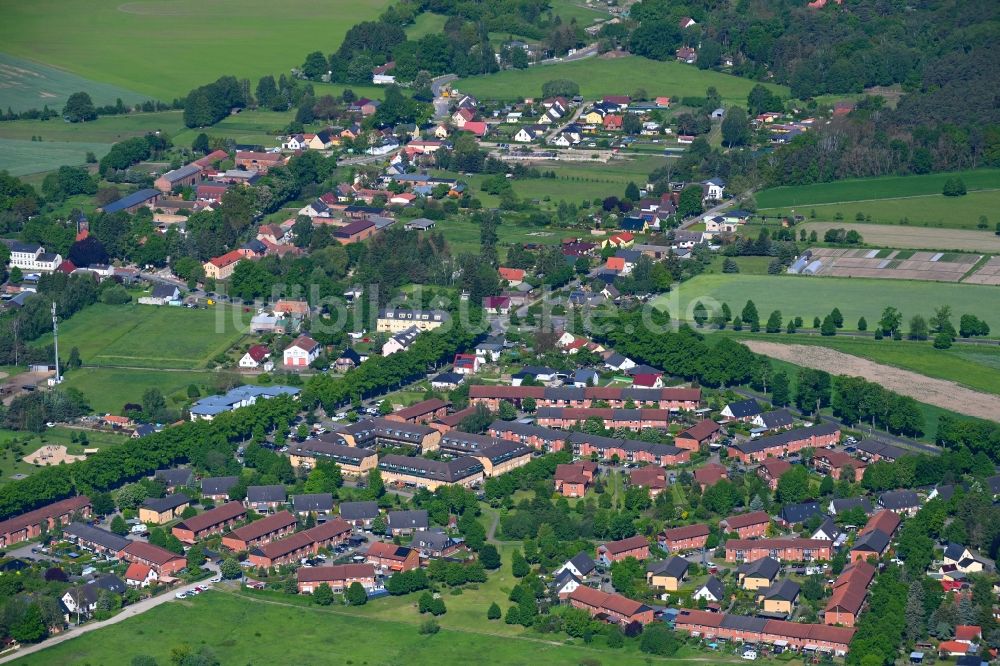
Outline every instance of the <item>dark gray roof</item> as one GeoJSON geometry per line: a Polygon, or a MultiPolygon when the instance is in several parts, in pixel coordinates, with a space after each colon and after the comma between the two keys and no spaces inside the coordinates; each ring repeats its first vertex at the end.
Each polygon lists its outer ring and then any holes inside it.
{"type": "Polygon", "coordinates": [[[124,581],[114,574],[107,573],[105,574],[97,574],[87,583],[100,589],[104,589],[117,594],[123,594],[128,587],[124,581]]]}
{"type": "Polygon", "coordinates": [[[780,570],[780,564],[777,560],[770,557],[764,557],[753,561],[745,563],[739,567],[738,571],[745,576],[754,577],[761,577],[773,580],[777,575],[780,570]]]}
{"type": "Polygon", "coordinates": [[[345,502],[340,505],[340,513],[342,518],[346,520],[358,520],[373,519],[379,515],[379,511],[377,503],[373,501],[359,501],[355,502],[345,502]]]}
{"type": "Polygon", "coordinates": [[[597,448],[619,448],[625,451],[645,451],[659,456],[670,455],[676,455],[683,450],[672,445],[657,444],[636,440],[610,438],[581,432],[571,432],[567,441],[573,445],[586,443],[597,448]]]}
{"type": "Polygon", "coordinates": [[[159,190],[147,188],[128,195],[114,202],[103,207],[104,212],[109,213],[113,213],[121,211],[142,203],[160,195],[159,190]]]}
{"type": "Polygon", "coordinates": [[[202,495],[219,495],[228,494],[229,490],[239,482],[239,477],[233,476],[228,476],[224,477],[210,477],[202,479],[202,495]]]}
{"type": "Polygon", "coordinates": [[[81,540],[93,543],[116,552],[125,547],[130,542],[127,539],[111,532],[91,526],[85,523],[74,522],[64,528],[64,533],[75,537],[81,540]]]}
{"type": "Polygon", "coordinates": [[[832,499],[831,504],[835,513],[839,514],[857,507],[861,507],[869,515],[873,510],[871,503],[867,498],[858,497],[852,498],[832,499]]]}
{"type": "Polygon", "coordinates": [[[766,625],[770,620],[766,618],[744,616],[733,614],[725,614],[719,627],[736,630],[755,633],[759,633],[763,632],[766,625]]]}
{"type": "Polygon", "coordinates": [[[897,459],[907,454],[907,451],[897,446],[873,440],[863,440],[855,445],[858,450],[871,455],[877,455],[892,460],[897,459]]]}
{"type": "Polygon", "coordinates": [[[851,549],[869,551],[880,554],[885,550],[890,541],[890,537],[877,528],[866,533],[859,537],[851,549]]]}
{"type": "Polygon", "coordinates": [[[743,442],[736,442],[731,445],[741,452],[746,454],[760,452],[772,447],[783,446],[791,442],[807,438],[807,437],[829,435],[840,430],[838,425],[831,423],[825,423],[819,425],[787,431],[771,436],[743,442]]]}
{"type": "Polygon", "coordinates": [[[841,531],[831,517],[827,516],[823,522],[814,533],[821,531],[828,536],[835,539],[841,532],[841,531]]]}
{"type": "Polygon", "coordinates": [[[485,435],[467,433],[455,430],[451,430],[443,435],[440,441],[440,447],[446,451],[455,453],[468,454],[473,454],[478,453],[495,445],[498,441],[496,438],[485,435]]]}
{"type": "Polygon", "coordinates": [[[764,423],[764,427],[771,429],[793,425],[794,419],[790,412],[786,409],[781,409],[762,414],[761,417],[764,423]]]}
{"type": "Polygon", "coordinates": [[[283,485],[266,485],[262,486],[251,486],[247,488],[247,501],[254,503],[265,502],[285,502],[287,498],[286,490],[283,485]]]}
{"type": "Polygon", "coordinates": [[[172,183],[196,174],[200,172],[201,168],[194,164],[189,164],[167,172],[163,176],[168,182],[172,183]]]}
{"type": "Polygon", "coordinates": [[[489,427],[490,432],[509,432],[524,437],[537,437],[544,440],[551,441],[561,441],[566,439],[568,435],[565,431],[546,428],[530,423],[524,423],[517,421],[494,421],[489,427]]]}
{"type": "Polygon", "coordinates": [[[944,551],[944,556],[955,561],[960,561],[966,549],[966,546],[953,542],[948,542],[948,543],[944,551]]]}
{"type": "Polygon", "coordinates": [[[459,541],[442,532],[423,529],[419,529],[414,534],[411,543],[411,547],[433,550],[443,550],[459,541]]]}
{"type": "Polygon", "coordinates": [[[177,286],[166,284],[155,284],[151,292],[151,296],[155,298],[172,298],[178,290],[177,286]]]}
{"type": "Polygon", "coordinates": [[[163,481],[168,487],[183,486],[189,485],[193,480],[193,471],[189,468],[173,468],[175,469],[157,470],[154,474],[154,479],[163,481]]]}
{"type": "Polygon", "coordinates": [[[428,511],[422,510],[410,510],[392,511],[388,512],[388,524],[391,529],[426,529],[429,524],[428,511]]]}
{"type": "Polygon", "coordinates": [[[662,561],[651,563],[647,566],[647,572],[659,575],[667,575],[679,579],[685,575],[690,565],[686,559],[676,556],[674,556],[662,561]]]}
{"type": "Polygon", "coordinates": [[[295,512],[327,512],[332,510],[333,506],[333,499],[331,493],[317,493],[313,494],[303,494],[292,496],[292,502],[295,512]]]}
{"type": "Polygon", "coordinates": [[[586,576],[596,568],[596,564],[587,552],[581,551],[569,560],[580,574],[586,576]]]}
{"type": "Polygon", "coordinates": [[[721,601],[725,595],[725,587],[722,582],[712,575],[702,586],[708,589],[709,593],[718,601],[721,601]]]}
{"type": "Polygon", "coordinates": [[[879,497],[879,504],[886,509],[903,509],[920,506],[920,499],[917,493],[912,490],[897,490],[884,493],[879,497]]]}
{"type": "Polygon", "coordinates": [[[754,416],[761,413],[762,409],[755,399],[748,399],[730,403],[727,406],[732,413],[734,418],[742,418],[754,416]]]}
{"type": "Polygon", "coordinates": [[[464,380],[464,375],[452,372],[445,372],[438,375],[432,379],[432,383],[447,384],[461,384],[464,380]]]}
{"type": "Polygon", "coordinates": [[[789,579],[784,579],[773,584],[764,594],[765,599],[775,599],[789,601],[794,601],[798,595],[800,590],[800,585],[796,582],[789,579]]]}
{"type": "Polygon", "coordinates": [[[571,581],[574,581],[578,584],[582,584],[582,581],[578,578],[568,569],[564,569],[556,576],[552,584],[552,587],[558,590],[571,581]]]}
{"type": "Polygon", "coordinates": [[[161,498],[150,498],[145,501],[142,506],[155,511],[159,513],[177,508],[191,501],[190,498],[182,493],[177,493],[161,498]]]}
{"type": "Polygon", "coordinates": [[[477,459],[467,456],[460,456],[447,461],[430,460],[425,458],[404,456],[390,454],[383,457],[378,464],[380,469],[448,483],[455,483],[483,471],[483,465],[477,459]]]}
{"type": "Polygon", "coordinates": [[[817,501],[806,503],[785,505],[781,510],[779,517],[786,522],[792,524],[804,522],[814,515],[823,513],[817,501]]]}

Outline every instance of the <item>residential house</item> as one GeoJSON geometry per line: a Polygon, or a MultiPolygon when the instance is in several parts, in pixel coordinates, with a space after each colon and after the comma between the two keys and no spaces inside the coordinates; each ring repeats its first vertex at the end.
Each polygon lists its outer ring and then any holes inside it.
{"type": "Polygon", "coordinates": [[[646,571],[647,583],[652,589],[670,591],[678,591],[688,571],[690,564],[685,558],[673,556],[665,560],[647,564],[646,571]]]}
{"type": "Polygon", "coordinates": [[[87,616],[97,610],[100,593],[104,591],[117,595],[123,595],[127,588],[126,584],[114,574],[104,574],[87,581],[83,584],[73,587],[66,591],[60,599],[65,607],[70,613],[87,616]]]}
{"type": "Polygon", "coordinates": [[[836,524],[832,518],[827,516],[818,528],[816,528],[810,538],[815,539],[828,540],[833,542],[837,542],[843,534],[841,530],[836,524]]]}
{"type": "Polygon", "coordinates": [[[860,483],[867,465],[862,461],[840,451],[823,449],[816,452],[812,459],[813,466],[819,471],[829,474],[836,480],[841,480],[846,470],[849,480],[853,483],[860,483]]]}
{"type": "Polygon", "coordinates": [[[769,588],[774,583],[781,567],[780,562],[773,558],[766,556],[742,564],[737,568],[738,583],[742,589],[753,591],[769,588]]]}
{"type": "Polygon", "coordinates": [[[762,461],[756,470],[758,476],[767,483],[769,488],[773,493],[777,488],[778,482],[781,476],[791,468],[791,463],[785,460],[776,458],[771,458],[762,461]]]}
{"type": "Polygon", "coordinates": [[[386,415],[385,419],[389,421],[394,421],[425,424],[447,415],[451,403],[436,398],[434,398],[416,403],[408,407],[386,415]]]}
{"type": "Polygon", "coordinates": [[[807,502],[809,503],[788,504],[784,505],[779,513],[777,522],[784,527],[789,527],[805,522],[814,516],[822,516],[823,512],[817,502],[807,502]]]}
{"type": "Polygon", "coordinates": [[[400,333],[414,327],[421,331],[433,330],[443,325],[450,320],[450,315],[446,311],[436,310],[385,309],[379,312],[376,324],[376,332],[400,333]]]}
{"type": "Polygon", "coordinates": [[[483,464],[474,457],[464,456],[453,458],[447,461],[432,460],[424,458],[395,455],[385,455],[379,462],[378,466],[386,483],[395,483],[426,488],[432,492],[442,485],[454,484],[469,487],[482,482],[485,476],[483,464]]]}
{"type": "Polygon", "coordinates": [[[718,423],[709,419],[705,419],[691,427],[677,434],[674,439],[674,445],[680,448],[695,451],[700,450],[702,446],[706,446],[716,441],[721,434],[721,428],[718,423]]]}
{"type": "Polygon", "coordinates": [[[582,461],[575,463],[561,464],[557,465],[554,478],[555,490],[566,497],[584,497],[587,486],[592,482],[598,467],[597,463],[588,461],[582,461]]]}
{"type": "Polygon", "coordinates": [[[436,390],[452,390],[461,385],[464,381],[464,375],[453,372],[445,372],[434,377],[431,381],[432,388],[436,390]]]}
{"type": "Polygon", "coordinates": [[[741,539],[749,539],[766,536],[767,528],[770,523],[770,517],[765,511],[754,511],[746,513],[728,517],[720,521],[720,526],[724,532],[736,532],[741,539]]]}
{"type": "Polygon", "coordinates": [[[596,570],[596,564],[586,551],[581,551],[552,573],[558,574],[564,571],[568,571],[572,573],[577,577],[581,579],[588,577],[596,570]]]}
{"type": "Polygon", "coordinates": [[[418,548],[422,558],[433,558],[452,557],[464,544],[464,540],[460,538],[455,538],[439,530],[420,529],[414,532],[410,544],[411,548],[418,548]]]}
{"type": "Polygon", "coordinates": [[[828,513],[834,516],[839,515],[854,508],[859,507],[867,514],[870,515],[873,513],[873,508],[868,498],[858,497],[852,498],[833,499],[828,506],[828,513]]]}
{"type": "Polygon", "coordinates": [[[787,409],[781,409],[755,415],[751,420],[751,423],[758,428],[768,431],[786,430],[792,428],[794,424],[794,419],[791,414],[787,409]]]}
{"type": "Polygon", "coordinates": [[[14,544],[41,536],[43,529],[47,531],[76,520],[89,518],[91,514],[91,504],[89,498],[85,496],[77,496],[49,504],[34,510],[21,514],[0,522],[0,547],[7,548],[14,544]]]}
{"type": "Polygon", "coordinates": [[[170,576],[184,569],[187,565],[186,559],[182,556],[158,546],[143,541],[130,541],[118,554],[118,558],[131,563],[138,563],[146,565],[153,569],[161,579],[165,576],[170,576]]]}
{"type": "Polygon", "coordinates": [[[644,625],[653,621],[654,610],[640,603],[617,594],[605,593],[582,585],[572,592],[568,598],[572,607],[584,609],[592,616],[601,616],[612,622],[625,626],[635,623],[644,625]]]}
{"type": "Polygon", "coordinates": [[[345,502],[340,505],[340,512],[341,518],[353,525],[356,528],[362,528],[366,529],[370,528],[373,522],[380,514],[377,502],[371,501],[356,501],[352,502],[345,502]]]}
{"type": "Polygon", "coordinates": [[[255,369],[265,364],[270,354],[269,348],[265,345],[257,344],[251,346],[239,362],[239,367],[249,369],[255,369]]]}
{"type": "Polygon", "coordinates": [[[241,502],[228,502],[187,519],[183,520],[172,528],[172,534],[182,542],[188,544],[192,544],[208,536],[221,533],[230,528],[246,517],[246,510],[241,502]]]}
{"type": "Polygon", "coordinates": [[[376,588],[375,570],[373,565],[368,563],[360,563],[358,564],[344,564],[315,567],[301,567],[296,572],[296,576],[299,594],[312,594],[320,585],[327,584],[334,593],[342,593],[355,582],[361,584],[368,593],[376,588]]]}
{"type": "Polygon", "coordinates": [[[387,527],[391,536],[404,535],[408,535],[413,533],[418,530],[426,530],[429,526],[428,511],[422,510],[389,511],[387,515],[387,527]]]}
{"type": "Polygon", "coordinates": [[[727,404],[722,410],[721,414],[724,419],[728,421],[734,421],[751,422],[764,411],[754,398],[727,404]]]}
{"type": "Polygon", "coordinates": [[[897,446],[873,440],[863,440],[855,445],[859,456],[863,460],[869,463],[882,461],[893,462],[909,452],[897,446]]]}
{"type": "Polygon", "coordinates": [[[901,523],[901,519],[899,514],[887,509],[884,509],[870,517],[865,526],[860,529],[858,533],[859,536],[871,531],[878,530],[889,536],[893,536],[901,523]]]}
{"type": "Polygon", "coordinates": [[[713,178],[702,182],[703,194],[703,199],[708,200],[721,201],[723,198],[726,186],[725,181],[719,178],[713,178]]]}
{"type": "Polygon", "coordinates": [[[296,515],[315,514],[323,515],[333,512],[333,498],[331,493],[309,493],[291,496],[293,511],[296,515]]]}
{"type": "Polygon", "coordinates": [[[734,442],[728,446],[728,454],[730,458],[737,459],[746,464],[763,461],[770,457],[783,457],[806,448],[817,450],[838,443],[840,439],[840,427],[833,423],[822,423],[822,424],[804,428],[786,431],[775,435],[742,442],[734,442]]]}
{"type": "Polygon", "coordinates": [[[321,345],[316,341],[310,337],[305,335],[299,335],[283,352],[283,363],[285,367],[303,368],[308,366],[319,357],[322,350],[321,345]]]}
{"type": "Polygon", "coordinates": [[[74,542],[84,549],[100,554],[114,556],[128,544],[128,540],[117,534],[98,528],[82,522],[73,522],[63,528],[63,536],[67,541],[74,542]]]}
{"type": "Polygon", "coordinates": [[[378,570],[384,572],[396,572],[413,570],[419,566],[419,550],[383,542],[375,541],[369,548],[366,554],[366,562],[372,565],[378,570]]]}
{"type": "Polygon", "coordinates": [[[621,540],[606,542],[598,546],[596,561],[608,567],[615,562],[631,557],[641,561],[649,558],[649,543],[645,536],[638,535],[621,540]]]}
{"type": "Polygon", "coordinates": [[[878,498],[878,505],[883,508],[894,512],[901,515],[914,516],[922,504],[919,496],[914,490],[897,490],[884,493],[878,498]]]}
{"type": "Polygon", "coordinates": [[[806,562],[818,560],[830,561],[832,554],[832,547],[830,541],[795,538],[775,538],[773,539],[728,539],[725,544],[725,557],[727,562],[742,562],[755,560],[764,557],[771,557],[782,562],[806,562]]]}
{"type": "Polygon", "coordinates": [[[132,562],[127,568],[125,574],[125,584],[132,587],[148,587],[159,580],[159,576],[153,568],[145,564],[138,562],[132,562]]]}
{"type": "Polygon", "coordinates": [[[212,279],[220,281],[227,280],[232,274],[235,269],[237,263],[245,258],[245,254],[238,250],[234,250],[222,255],[214,258],[204,263],[203,268],[206,278],[212,279]]]}
{"type": "Polygon", "coordinates": [[[246,551],[253,547],[265,544],[273,540],[279,539],[293,532],[297,524],[296,516],[287,511],[280,511],[236,529],[223,536],[222,541],[223,546],[235,552],[246,551]]]}
{"type": "Polygon", "coordinates": [[[710,576],[692,595],[692,599],[697,600],[703,600],[710,603],[720,603],[725,597],[725,588],[723,583],[713,576],[710,576]]]}
{"type": "Polygon", "coordinates": [[[287,503],[286,488],[282,485],[259,485],[257,486],[249,486],[246,493],[245,506],[260,513],[269,513],[275,511],[280,507],[287,503]]]}
{"type": "Polygon", "coordinates": [[[315,555],[319,550],[346,542],[351,533],[351,528],[344,520],[334,519],[279,540],[273,540],[265,544],[250,549],[247,560],[253,565],[259,567],[270,567],[294,563],[304,557],[315,555]]]}
{"type": "Polygon", "coordinates": [[[714,485],[723,479],[728,478],[728,471],[723,465],[712,462],[694,470],[693,475],[695,480],[701,488],[702,492],[707,488],[714,485]]]}
{"type": "Polygon", "coordinates": [[[194,485],[194,475],[192,469],[185,467],[178,467],[178,468],[158,470],[154,472],[153,480],[162,482],[167,492],[174,492],[179,489],[185,487],[190,487],[194,485]]]}
{"type": "Polygon", "coordinates": [[[636,469],[629,472],[629,483],[631,486],[644,487],[648,489],[651,498],[655,498],[658,494],[667,488],[667,474],[665,469],[659,466],[651,465],[636,469]]]}
{"type": "Polygon", "coordinates": [[[569,570],[563,570],[556,574],[553,581],[550,586],[560,600],[564,601],[578,588],[584,583],[569,570]]]}
{"type": "Polygon", "coordinates": [[[879,560],[887,551],[891,541],[890,536],[878,529],[875,529],[858,535],[850,550],[849,561],[869,561],[870,559],[879,560]]]}
{"type": "Polygon", "coordinates": [[[407,350],[421,333],[420,329],[415,326],[412,326],[394,335],[382,345],[381,353],[383,357],[391,355],[398,352],[407,350]]]}
{"type": "Polygon", "coordinates": [[[163,498],[148,498],[139,508],[139,518],[142,523],[160,525],[180,517],[182,512],[189,506],[191,501],[189,497],[181,493],[177,493],[163,498]]]}
{"type": "Polygon", "coordinates": [[[741,616],[690,609],[681,609],[675,620],[675,628],[695,636],[711,636],[722,640],[770,644],[782,649],[813,650],[832,653],[837,656],[844,656],[847,652],[855,629],[812,624],[806,624],[766,618],[741,616]]]}
{"type": "Polygon", "coordinates": [[[460,353],[455,355],[453,362],[453,372],[462,375],[472,375],[479,371],[482,361],[476,354],[464,354],[460,353]]]}
{"type": "Polygon", "coordinates": [[[290,443],[288,453],[292,466],[296,469],[300,468],[309,469],[315,466],[317,460],[334,461],[340,468],[343,475],[351,477],[359,477],[366,474],[377,466],[377,453],[373,450],[356,446],[349,446],[338,435],[330,438],[308,439],[302,442],[296,442],[290,443]]]}
{"type": "Polygon", "coordinates": [[[665,529],[660,535],[658,540],[660,547],[669,552],[680,552],[704,549],[710,532],[709,526],[705,524],[694,524],[685,526],[665,529]]]}
{"type": "Polygon", "coordinates": [[[783,579],[759,594],[757,599],[765,613],[772,616],[782,616],[787,617],[792,614],[801,589],[798,583],[790,579],[783,579]]]}
{"type": "Polygon", "coordinates": [[[138,304],[153,305],[164,305],[179,300],[180,296],[180,291],[176,286],[168,284],[156,284],[153,287],[149,296],[143,296],[138,299],[138,304]]]}

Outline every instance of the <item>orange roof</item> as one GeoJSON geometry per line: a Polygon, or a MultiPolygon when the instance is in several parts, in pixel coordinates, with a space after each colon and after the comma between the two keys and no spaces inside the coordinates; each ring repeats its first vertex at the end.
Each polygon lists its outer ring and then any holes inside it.
{"type": "Polygon", "coordinates": [[[972,625],[958,625],[955,629],[955,639],[958,641],[974,641],[981,638],[982,632],[981,626],[972,625]]]}
{"type": "Polygon", "coordinates": [[[110,415],[106,415],[102,420],[107,423],[113,424],[124,425],[129,425],[133,422],[130,418],[122,416],[110,415]]]}
{"type": "Polygon", "coordinates": [[[208,262],[217,267],[222,268],[226,267],[239,261],[244,258],[243,254],[237,250],[233,250],[223,255],[213,258],[208,262]]]}
{"type": "Polygon", "coordinates": [[[726,468],[719,464],[715,463],[710,463],[700,468],[695,470],[693,474],[696,480],[701,484],[710,486],[713,485],[722,479],[726,478],[727,472],[726,468]]]}
{"type": "Polygon", "coordinates": [[[940,652],[944,653],[959,654],[966,654],[970,646],[966,643],[952,640],[953,641],[945,641],[939,644],[938,648],[940,652]]]}
{"type": "Polygon", "coordinates": [[[615,270],[619,271],[624,270],[625,266],[625,259],[620,257],[609,257],[607,260],[606,267],[611,270],[615,270]]]}
{"type": "Polygon", "coordinates": [[[377,557],[384,559],[403,561],[410,553],[412,549],[383,542],[374,542],[367,551],[367,555],[373,557],[377,557]]]}
{"type": "Polygon", "coordinates": [[[126,570],[125,576],[126,580],[145,581],[152,570],[150,566],[137,562],[132,562],[126,570]]]}
{"type": "Polygon", "coordinates": [[[307,352],[313,351],[319,344],[319,343],[310,337],[305,335],[301,335],[297,338],[296,338],[288,348],[297,347],[307,352]]]}
{"type": "Polygon", "coordinates": [[[901,520],[897,514],[889,510],[883,510],[870,518],[866,525],[858,532],[859,536],[871,531],[878,529],[891,537],[900,524],[901,520]]]}
{"type": "Polygon", "coordinates": [[[610,238],[612,240],[617,240],[627,242],[634,240],[634,234],[630,232],[626,231],[614,233],[610,238]]]}
{"type": "Polygon", "coordinates": [[[498,270],[499,275],[502,279],[510,281],[522,281],[525,275],[525,270],[523,269],[500,267],[498,270]]]}

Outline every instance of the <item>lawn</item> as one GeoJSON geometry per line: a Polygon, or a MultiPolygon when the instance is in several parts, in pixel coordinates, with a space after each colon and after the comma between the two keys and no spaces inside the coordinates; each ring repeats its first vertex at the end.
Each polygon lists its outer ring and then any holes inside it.
{"type": "Polygon", "coordinates": [[[212,392],[215,375],[212,371],[186,371],[93,367],[86,367],[66,374],[65,387],[80,390],[86,398],[93,411],[100,414],[106,413],[119,414],[126,403],[140,403],[144,392],[150,388],[157,388],[166,396],[168,406],[175,410],[188,403],[186,388],[193,383],[203,395],[212,392]]]}
{"type": "MultiPolygon", "coordinates": [[[[754,81],[674,62],[660,62],[638,57],[625,57],[613,59],[591,58],[577,61],[532,67],[526,70],[510,71],[461,79],[454,86],[461,91],[485,99],[515,100],[525,97],[539,97],[544,82],[555,79],[569,79],[578,82],[582,96],[593,99],[612,94],[629,94],[640,88],[646,90],[649,96],[665,95],[670,97],[703,96],[707,87],[714,86],[727,104],[745,106],[748,93],[756,85],[754,81]]],[[[787,87],[767,85],[784,96],[788,95],[787,87]]]]}
{"type": "MultiPolygon", "coordinates": [[[[191,369],[204,368],[210,359],[230,348],[243,334],[235,322],[246,320],[245,313],[226,307],[217,306],[207,310],[137,305],[116,306],[95,304],[60,324],[60,342],[62,350],[78,347],[83,364],[94,366],[191,369]]],[[[38,345],[51,344],[51,336],[45,336],[38,341],[38,345]]]]}
{"type": "Polygon", "coordinates": [[[119,444],[129,441],[128,436],[109,433],[87,431],[88,442],[85,446],[71,440],[79,431],[73,429],[57,427],[46,430],[39,434],[0,429],[0,485],[12,481],[12,475],[17,474],[29,475],[40,468],[22,461],[22,457],[35,451],[43,445],[65,445],[69,454],[76,455],[84,454],[84,448],[102,448],[119,444]],[[21,442],[19,455],[15,455],[9,444],[15,440],[21,442]]]}
{"type": "Polygon", "coordinates": [[[405,28],[405,30],[408,40],[415,41],[429,34],[437,34],[442,32],[448,17],[444,15],[431,12],[424,12],[419,15],[413,23],[405,28]]]}
{"type": "Polygon", "coordinates": [[[132,137],[158,131],[173,136],[183,129],[183,111],[163,111],[161,112],[132,114],[121,116],[104,116],[86,123],[69,123],[56,119],[46,121],[34,120],[20,120],[0,123],[0,139],[14,139],[29,140],[34,136],[41,137],[42,142],[97,142],[109,144],[132,137]]]}
{"type": "Polygon", "coordinates": [[[595,8],[589,7],[577,0],[553,0],[550,3],[552,14],[560,17],[564,23],[569,22],[575,19],[581,26],[585,27],[599,20],[610,18],[608,12],[595,8]]]}
{"type": "Polygon", "coordinates": [[[1000,169],[981,169],[966,171],[934,174],[853,179],[811,185],[778,187],[764,190],[755,196],[760,209],[872,200],[877,199],[893,199],[941,193],[944,182],[951,177],[956,176],[961,178],[969,191],[1000,188],[1000,169]]]}
{"type": "Polygon", "coordinates": [[[734,314],[739,313],[749,298],[755,302],[762,324],[773,310],[781,310],[786,322],[790,317],[800,316],[810,325],[814,317],[825,317],[835,306],[840,309],[845,319],[845,329],[854,330],[861,315],[866,318],[870,330],[874,328],[885,306],[893,306],[901,311],[905,325],[914,314],[931,316],[935,307],[947,304],[951,306],[956,319],[965,312],[988,318],[1000,310],[1000,291],[994,287],[975,285],[853,278],[751,275],[737,274],[709,274],[698,276],[680,285],[675,291],[658,297],[656,303],[676,316],[690,320],[694,305],[699,299],[709,307],[713,300],[718,303],[728,303],[734,314]]]}
{"type": "Polygon", "coordinates": [[[295,112],[276,112],[264,110],[245,110],[238,114],[229,116],[212,127],[182,130],[173,136],[174,144],[181,146],[190,146],[199,133],[204,132],[210,137],[231,138],[238,144],[270,147],[280,143],[276,137],[285,133],[288,123],[294,119],[295,112]]]}
{"type": "MultiPolygon", "coordinates": [[[[477,253],[480,246],[480,231],[479,226],[466,217],[457,217],[437,222],[435,231],[442,233],[446,239],[449,246],[455,253],[468,252],[477,253]]],[[[536,227],[519,225],[508,220],[502,222],[498,229],[499,243],[503,245],[519,242],[524,243],[557,244],[568,231],[554,227],[536,227]]]]}
{"type": "Polygon", "coordinates": [[[957,344],[948,350],[934,350],[931,342],[874,340],[865,338],[829,337],[779,334],[781,335],[753,334],[745,333],[732,333],[739,337],[751,337],[780,343],[814,345],[826,347],[881,363],[909,370],[931,377],[952,381],[973,389],[1000,395],[1000,348],[957,344]]]}
{"type": "Polygon", "coordinates": [[[347,30],[359,21],[374,19],[389,3],[385,0],[334,0],[288,0],[279,4],[262,0],[217,0],[207,3],[196,0],[142,0],[123,3],[119,0],[39,0],[29,3],[18,0],[0,0],[0,43],[6,53],[41,62],[95,80],[168,101],[184,95],[194,87],[211,82],[223,74],[251,78],[255,85],[261,75],[286,73],[300,65],[309,51],[335,51],[347,30]],[[62,24],[73,27],[52,38],[53,16],[62,24]]]}
{"type": "Polygon", "coordinates": [[[0,171],[4,170],[15,176],[51,171],[68,164],[76,165],[84,163],[88,152],[93,152],[98,159],[109,151],[112,144],[86,142],[82,143],[72,142],[41,142],[26,140],[15,140],[0,138],[0,171]]]}
{"type": "Polygon", "coordinates": [[[143,97],[133,91],[83,78],[71,73],[35,62],[0,52],[0,108],[5,110],[10,108],[17,112],[35,108],[40,110],[46,106],[55,110],[61,110],[72,93],[87,90],[96,105],[116,104],[117,98],[128,104],[144,101],[143,97]]]}
{"type": "MultiPolygon", "coordinates": [[[[405,620],[384,621],[370,617],[365,611],[386,601],[378,599],[359,611],[336,606],[324,608],[277,601],[253,600],[214,590],[183,602],[171,601],[141,615],[18,660],[17,664],[96,664],[129,663],[136,655],[151,655],[161,664],[170,663],[171,651],[178,646],[209,647],[224,664],[411,664],[415,666],[468,663],[553,665],[578,664],[587,659],[630,666],[651,663],[673,665],[705,661],[705,654],[687,651],[680,657],[660,659],[640,653],[632,645],[612,653],[599,645],[568,645],[558,641],[559,635],[535,638],[512,638],[494,633],[506,625],[485,620],[485,606],[475,630],[458,630],[449,628],[450,611],[439,619],[443,631],[433,636],[420,636],[417,625],[423,618],[411,608],[405,620]]],[[[713,662],[728,661],[725,656],[713,654],[713,662]]],[[[457,598],[446,596],[446,604],[457,598]]]]}

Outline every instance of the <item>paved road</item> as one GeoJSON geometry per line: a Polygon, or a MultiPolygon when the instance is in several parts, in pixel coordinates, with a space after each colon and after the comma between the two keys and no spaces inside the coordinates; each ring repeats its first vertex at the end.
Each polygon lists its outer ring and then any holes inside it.
{"type": "Polygon", "coordinates": [[[434,98],[433,104],[435,111],[434,119],[439,120],[446,120],[449,116],[449,110],[450,102],[449,98],[442,97],[441,92],[443,87],[458,79],[458,76],[454,74],[447,74],[432,79],[431,88],[434,98]]]}
{"type": "MultiPolygon", "coordinates": [[[[7,663],[24,656],[34,653],[75,638],[82,635],[123,621],[141,614],[164,603],[176,600],[175,595],[179,591],[189,592],[198,585],[209,584],[205,580],[181,587],[172,589],[164,593],[129,606],[110,619],[97,622],[90,622],[80,626],[72,626],[67,630],[35,645],[25,646],[13,653],[0,658],[0,664],[7,663]]],[[[216,566],[208,563],[209,568],[216,570],[216,566]]]]}

